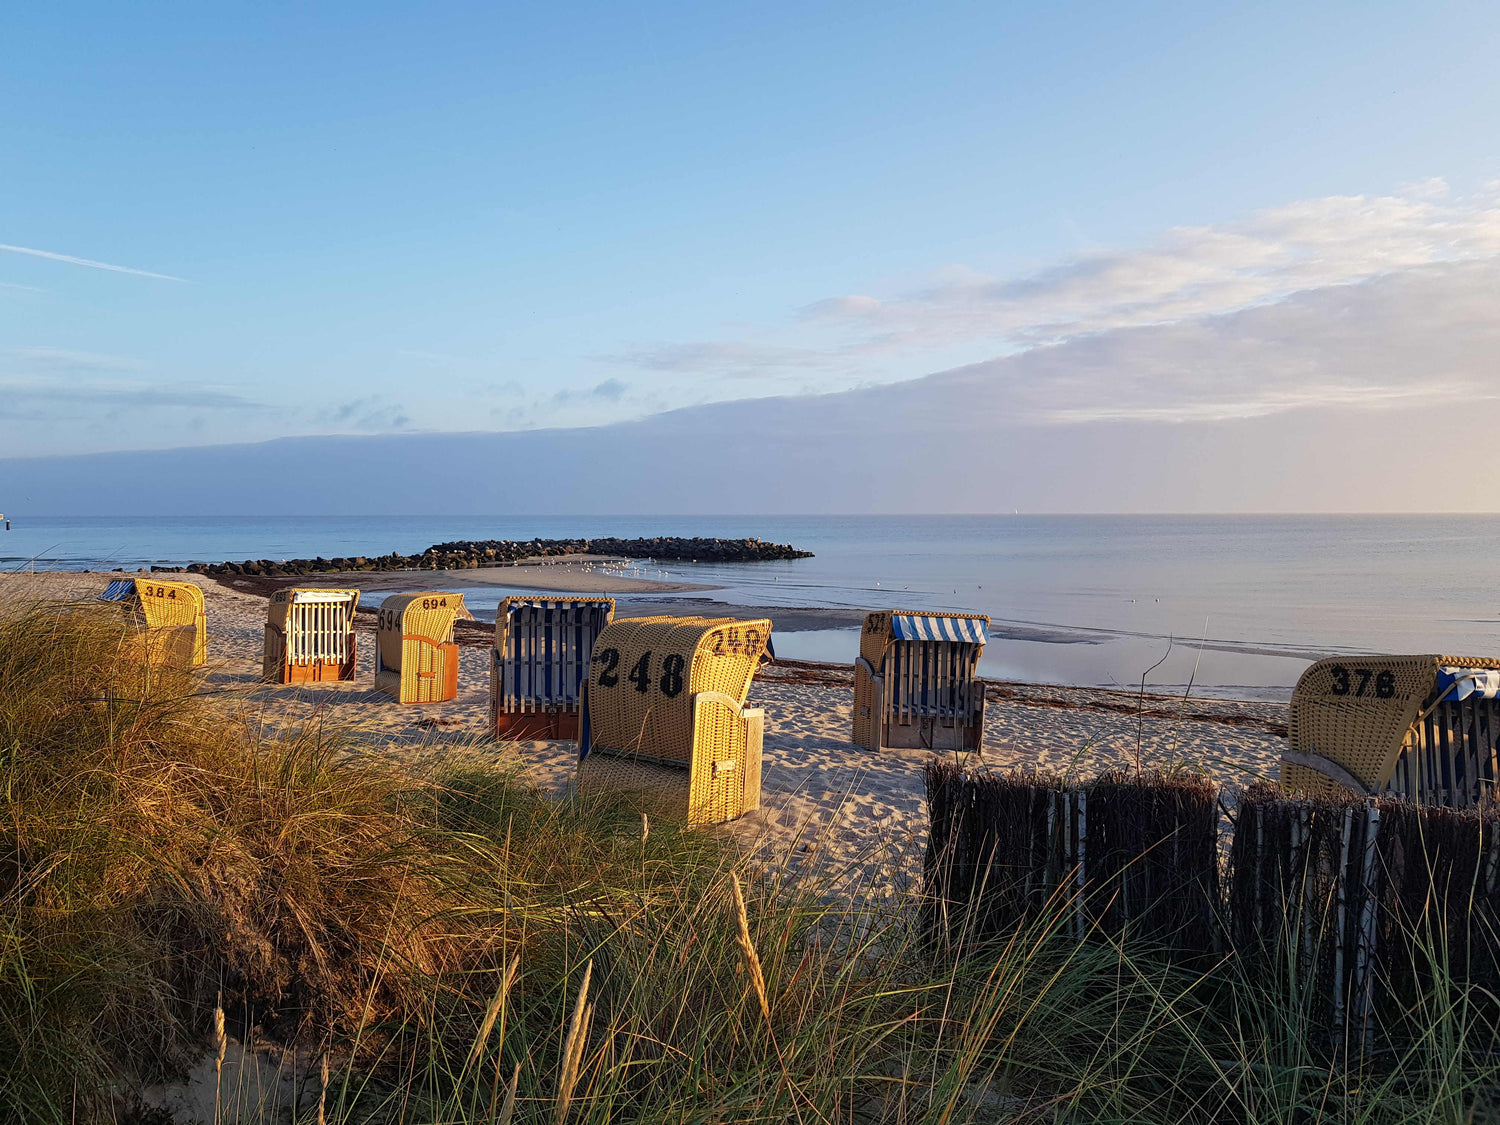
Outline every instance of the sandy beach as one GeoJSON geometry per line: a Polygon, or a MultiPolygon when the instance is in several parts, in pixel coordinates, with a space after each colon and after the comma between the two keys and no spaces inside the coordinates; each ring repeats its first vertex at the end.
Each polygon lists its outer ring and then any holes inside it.
{"type": "MultiPolygon", "coordinates": [[[[766,713],[763,805],[728,829],[768,861],[788,860],[834,879],[862,879],[889,893],[919,872],[927,825],[921,767],[933,756],[928,751],[867,751],[850,742],[852,670],[844,666],[778,661],[761,670],[749,698],[766,713]]],[[[374,612],[359,614],[359,678],[352,684],[273,686],[260,683],[266,580],[234,579],[232,585],[196,575],[171,575],[194,581],[204,589],[208,622],[208,686],[228,708],[244,711],[271,733],[318,722],[355,735],[413,764],[438,764],[471,756],[512,765],[538,786],[561,795],[573,774],[574,748],[570,742],[493,743],[486,735],[489,624],[462,623],[459,697],[446,703],[402,707],[373,689],[374,612]]],[[[1084,688],[989,682],[983,758],[991,768],[1071,771],[1084,775],[1112,767],[1181,765],[1201,769],[1220,782],[1233,784],[1272,774],[1285,742],[1286,706],[1271,703],[1179,698],[1084,688]]],[[[669,596],[690,592],[683,583],[657,590],[646,580],[553,565],[504,569],[504,586],[535,582],[533,589],[662,594],[663,612],[709,613],[696,602],[680,605],[669,596]]],[[[100,592],[110,576],[104,573],[0,574],[0,597],[84,598],[100,592]]],[[[487,572],[342,575],[373,595],[384,589],[465,588],[465,581],[497,584],[487,572]]],[[[768,611],[718,604],[711,612],[756,617],[768,611]]],[[[779,621],[788,611],[769,611],[779,621]]]]}

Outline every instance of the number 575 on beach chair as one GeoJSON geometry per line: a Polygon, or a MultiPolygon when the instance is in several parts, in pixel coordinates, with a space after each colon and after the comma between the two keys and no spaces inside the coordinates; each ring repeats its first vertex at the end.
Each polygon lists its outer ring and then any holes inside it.
{"type": "Polygon", "coordinates": [[[491,653],[491,720],[495,738],[503,740],[546,739],[577,739],[579,730],[579,702],[595,641],[613,617],[614,599],[575,597],[507,597],[497,608],[494,643],[491,653]]]}
{"type": "Polygon", "coordinates": [[[983,737],[984,685],[977,677],[977,664],[987,637],[988,617],[981,615],[879,611],[867,615],[855,668],[853,742],[868,749],[894,748],[978,751],[983,737]]]}
{"type": "Polygon", "coordinates": [[[1497,745],[1500,741],[1500,659],[1423,655],[1407,656],[1341,657],[1314,662],[1299,679],[1291,701],[1288,746],[1281,763],[1282,783],[1289,788],[1315,794],[1335,793],[1341,787],[1362,796],[1396,796],[1424,805],[1471,807],[1493,800],[1500,782],[1497,745]]]}
{"type": "Polygon", "coordinates": [[[111,581],[97,600],[121,604],[139,631],[148,663],[185,668],[201,666],[206,659],[206,620],[203,590],[193,583],[140,578],[122,578],[111,581]]]}
{"type": "Polygon", "coordinates": [[[771,632],[770,620],[648,617],[616,620],[602,631],[593,649],[590,674],[585,683],[578,775],[580,793],[598,786],[643,791],[685,817],[689,826],[725,822],[760,806],[764,711],[744,706],[753,675],[766,652],[771,632]]]}
{"type": "Polygon", "coordinates": [[[448,592],[391,595],[383,601],[378,615],[375,688],[393,696],[403,705],[447,701],[456,697],[460,646],[454,643],[454,622],[460,617],[472,619],[461,594],[448,592]]]}

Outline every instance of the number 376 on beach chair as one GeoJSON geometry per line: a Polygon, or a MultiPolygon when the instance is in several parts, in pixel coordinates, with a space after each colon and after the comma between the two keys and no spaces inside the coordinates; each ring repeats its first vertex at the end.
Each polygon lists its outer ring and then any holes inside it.
{"type": "Polygon", "coordinates": [[[206,621],[203,590],[193,583],[147,579],[124,578],[112,580],[97,601],[120,603],[139,632],[148,663],[185,668],[201,666],[206,658],[206,621]]]}
{"type": "Polygon", "coordinates": [[[1426,805],[1472,807],[1492,800],[1500,783],[1497,745],[1500,741],[1500,659],[1423,655],[1411,656],[1341,657],[1314,662],[1301,676],[1292,695],[1287,749],[1281,760],[1282,783],[1289,788],[1315,794],[1332,794],[1342,787],[1361,796],[1395,796],[1426,805]]]}
{"type": "Polygon", "coordinates": [[[744,706],[753,675],[766,652],[772,627],[769,620],[648,617],[617,620],[605,628],[596,642],[584,692],[578,775],[580,793],[599,787],[642,791],[685,817],[689,826],[727,822],[760,805],[764,711],[744,706]]]}
{"type": "Polygon", "coordinates": [[[392,595],[383,601],[378,615],[375,688],[393,696],[403,705],[447,701],[456,697],[460,646],[454,643],[454,621],[460,617],[473,620],[460,593],[441,592],[392,595]]]}
{"type": "Polygon", "coordinates": [[[988,617],[976,615],[879,611],[867,615],[855,668],[853,742],[870,750],[887,748],[978,751],[983,737],[984,685],[977,677],[977,664],[987,637],[988,617]]]}
{"type": "Polygon", "coordinates": [[[595,641],[613,617],[614,599],[573,597],[507,597],[497,608],[494,645],[491,651],[491,720],[495,738],[505,740],[544,739],[550,740],[577,739],[579,731],[579,702],[595,641]]]}

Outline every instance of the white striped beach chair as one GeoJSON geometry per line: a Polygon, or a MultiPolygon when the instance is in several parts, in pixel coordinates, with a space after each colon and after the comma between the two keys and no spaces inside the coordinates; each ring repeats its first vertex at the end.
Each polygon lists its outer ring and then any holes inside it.
{"type": "Polygon", "coordinates": [[[1426,805],[1467,808],[1492,800],[1500,783],[1500,659],[1432,655],[1329,658],[1313,664],[1301,676],[1292,696],[1287,750],[1281,761],[1282,781],[1289,789],[1317,794],[1334,793],[1341,787],[1362,796],[1395,796],[1426,805]]]}
{"type": "Polygon", "coordinates": [[[275,591],[270,598],[264,635],[262,679],[265,683],[288,683],[353,681],[356,677],[355,617],[359,598],[358,589],[290,588],[275,591]]]}
{"type": "Polygon", "coordinates": [[[855,668],[855,698],[853,712],[853,742],[870,750],[887,748],[978,751],[983,739],[984,685],[977,677],[977,664],[987,638],[988,618],[982,615],[880,611],[867,615],[855,668]]]}
{"type": "Polygon", "coordinates": [[[504,599],[497,609],[494,642],[491,652],[490,700],[493,735],[499,740],[577,739],[579,725],[579,702],[595,640],[613,618],[614,599],[582,596],[544,597],[510,597],[504,599]]]}

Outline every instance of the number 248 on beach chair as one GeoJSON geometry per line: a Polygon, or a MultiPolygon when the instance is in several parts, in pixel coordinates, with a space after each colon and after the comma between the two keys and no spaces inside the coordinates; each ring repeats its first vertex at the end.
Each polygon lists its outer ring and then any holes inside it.
{"type": "Polygon", "coordinates": [[[201,666],[206,659],[206,621],[203,590],[193,583],[140,578],[122,578],[111,581],[97,601],[121,604],[140,633],[148,663],[185,668],[201,666]]]}
{"type": "Polygon", "coordinates": [[[744,706],[751,680],[770,643],[770,620],[649,617],[617,620],[605,628],[594,646],[589,677],[585,682],[578,776],[580,793],[599,787],[642,791],[695,825],[726,822],[760,805],[764,712],[744,706]]]}
{"type": "Polygon", "coordinates": [[[868,749],[894,748],[969,751],[979,751],[983,738],[984,686],[977,676],[977,664],[987,638],[988,617],[977,615],[881,611],[868,614],[861,636],[860,655],[856,661],[853,718],[853,742],[868,749]]]}

